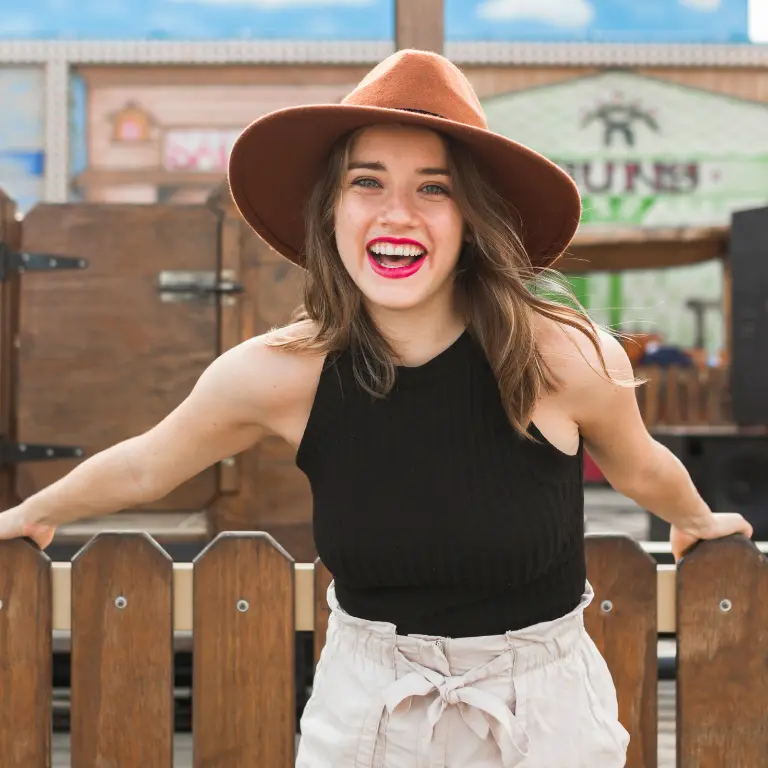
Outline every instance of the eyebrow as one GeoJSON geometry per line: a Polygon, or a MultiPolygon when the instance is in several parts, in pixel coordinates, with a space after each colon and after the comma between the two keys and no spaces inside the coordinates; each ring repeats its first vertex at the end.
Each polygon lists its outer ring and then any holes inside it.
{"type": "MultiPolygon", "coordinates": [[[[348,170],[357,170],[361,169],[382,172],[387,170],[383,163],[376,161],[351,161],[348,166],[348,170]]],[[[417,169],[417,173],[421,175],[436,176],[434,175],[450,176],[449,169],[438,167],[426,167],[417,169]]]]}

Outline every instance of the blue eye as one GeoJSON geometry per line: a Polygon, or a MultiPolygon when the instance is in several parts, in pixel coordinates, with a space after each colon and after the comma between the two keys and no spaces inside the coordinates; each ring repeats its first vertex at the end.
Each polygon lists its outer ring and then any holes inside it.
{"type": "Polygon", "coordinates": [[[364,178],[360,178],[356,179],[351,184],[361,186],[367,187],[373,185],[380,186],[379,182],[375,179],[368,177],[364,178]]]}
{"type": "Polygon", "coordinates": [[[423,188],[429,195],[436,194],[449,194],[447,189],[442,186],[438,184],[426,184],[423,188]]]}

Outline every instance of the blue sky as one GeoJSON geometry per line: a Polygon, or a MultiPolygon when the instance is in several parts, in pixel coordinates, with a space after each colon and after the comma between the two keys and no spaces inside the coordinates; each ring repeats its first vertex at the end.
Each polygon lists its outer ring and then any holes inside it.
{"type": "MultiPolygon", "coordinates": [[[[344,40],[349,39],[391,40],[394,33],[393,0],[25,0],[22,4],[11,0],[0,0],[0,39],[170,39],[193,40],[235,38],[344,40]]],[[[748,0],[446,0],[446,38],[454,40],[564,40],[740,42],[748,40],[748,0]]],[[[751,0],[756,6],[768,0],[751,0]]]]}

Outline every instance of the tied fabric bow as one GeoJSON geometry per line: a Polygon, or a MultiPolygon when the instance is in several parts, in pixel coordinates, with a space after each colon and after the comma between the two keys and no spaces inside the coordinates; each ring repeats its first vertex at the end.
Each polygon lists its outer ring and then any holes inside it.
{"type": "Polygon", "coordinates": [[[445,676],[434,670],[402,657],[413,670],[387,687],[384,693],[385,704],[390,714],[403,707],[408,708],[413,697],[438,693],[427,709],[428,726],[424,738],[423,751],[425,755],[429,753],[435,728],[447,706],[457,706],[464,722],[483,741],[491,732],[499,748],[504,768],[514,768],[528,755],[529,738],[525,729],[518,719],[500,698],[471,686],[479,680],[505,671],[513,667],[514,651],[510,649],[487,664],[459,676],[445,676]]]}

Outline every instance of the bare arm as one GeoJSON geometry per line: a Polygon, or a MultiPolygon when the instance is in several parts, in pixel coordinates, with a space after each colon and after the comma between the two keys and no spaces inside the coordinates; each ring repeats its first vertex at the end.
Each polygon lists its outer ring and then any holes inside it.
{"type": "MultiPolygon", "coordinates": [[[[709,522],[711,512],[698,492],[684,466],[669,450],[650,436],[640,413],[635,389],[611,383],[584,364],[581,375],[574,377],[575,416],[588,451],[612,487],[666,521],[684,529],[701,527],[709,522]]],[[[632,380],[633,372],[628,357],[618,341],[609,335],[601,333],[602,350],[609,370],[614,379],[627,382],[632,380]]],[[[593,351],[589,361],[599,369],[599,361],[593,351]]]]}
{"type": "MultiPolygon", "coordinates": [[[[255,443],[265,431],[271,419],[282,410],[289,409],[296,392],[296,362],[288,354],[269,348],[259,338],[247,341],[216,359],[204,372],[187,398],[158,424],[146,432],[121,442],[87,459],[64,477],[0,516],[15,515],[25,527],[46,526],[55,527],[75,519],[102,515],[161,498],[185,481],[222,459],[239,453],[255,443]]],[[[0,523],[0,539],[4,533],[0,523]]]]}
{"type": "MultiPolygon", "coordinates": [[[[714,538],[737,532],[752,536],[752,527],[738,514],[713,514],[696,489],[685,467],[669,450],[650,435],[641,417],[634,388],[612,383],[606,379],[595,351],[588,339],[577,331],[570,329],[559,333],[570,340],[565,344],[559,344],[553,357],[555,370],[564,380],[563,403],[578,425],[586,447],[607,480],[614,488],[673,526],[673,546],[689,545],[699,538],[714,538]]],[[[601,348],[609,371],[615,380],[629,382],[633,376],[631,362],[618,340],[600,331],[601,348]]]]}

